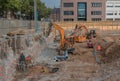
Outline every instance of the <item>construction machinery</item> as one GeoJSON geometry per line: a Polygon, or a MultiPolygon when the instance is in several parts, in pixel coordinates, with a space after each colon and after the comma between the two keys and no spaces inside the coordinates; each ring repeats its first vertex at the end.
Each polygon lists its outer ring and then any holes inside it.
{"type": "Polygon", "coordinates": [[[66,38],[65,39],[65,34],[64,29],[59,26],[60,25],[54,24],[53,23],[53,27],[57,30],[59,31],[60,35],[60,49],[62,50],[70,48],[70,49],[73,48],[74,43],[73,38],[74,37],[68,38],[70,39],[66,38]]]}
{"type": "Polygon", "coordinates": [[[72,54],[75,49],[73,46],[74,44],[73,37],[69,38],[66,38],[65,35],[64,29],[59,26],[60,25],[54,24],[53,23],[53,27],[57,30],[59,31],[60,35],[60,47],[58,49],[60,55],[62,50],[63,53],[64,51],[64,55],[62,56],[55,56],[54,59],[56,61],[63,60],[67,60],[68,58],[68,52],[72,52],[72,54]]]}
{"type": "Polygon", "coordinates": [[[65,49],[64,54],[63,56],[55,56],[54,59],[56,61],[67,60],[68,58],[68,50],[66,50],[65,49]]]}
{"type": "Polygon", "coordinates": [[[88,30],[86,26],[81,24],[77,25],[76,23],[76,26],[72,34],[70,35],[73,36],[74,42],[76,42],[80,43],[81,42],[85,42],[87,40],[87,36],[88,30]]]}
{"type": "MultiPolygon", "coordinates": [[[[72,48],[72,47],[76,41],[77,42],[79,43],[80,42],[86,42],[88,38],[89,39],[93,37],[96,37],[96,31],[94,30],[90,30],[90,32],[88,32],[88,30],[86,26],[81,24],[77,25],[76,26],[72,34],[70,34],[70,36],[65,37],[65,33],[63,28],[62,28],[58,25],[57,24],[53,24],[53,27],[57,30],[59,31],[60,35],[60,49],[71,48],[72,48]]],[[[93,47],[93,43],[89,41],[87,44],[88,44],[88,47],[92,48],[93,47]]]]}
{"type": "MultiPolygon", "coordinates": [[[[76,49],[73,47],[75,42],[83,42],[87,41],[87,36],[89,32],[88,31],[88,30],[85,25],[77,25],[76,28],[75,28],[73,33],[69,36],[65,37],[65,32],[63,28],[58,25],[54,23],[52,26],[54,26],[52,27],[56,29],[54,30],[58,30],[60,34],[60,44],[59,51],[63,51],[64,53],[64,55],[62,56],[57,56],[53,59],[57,61],[62,60],[67,60],[68,58],[68,53],[71,52],[72,52],[76,49]]],[[[91,42],[90,44],[90,40],[88,45],[90,48],[93,47],[93,43],[91,42]]],[[[94,34],[94,32],[92,33],[91,31],[90,34],[94,34]]]]}
{"type": "Polygon", "coordinates": [[[88,32],[87,35],[87,39],[97,38],[96,37],[97,35],[95,30],[90,30],[89,34],[88,32]]]}
{"type": "Polygon", "coordinates": [[[59,31],[60,35],[60,48],[58,48],[63,50],[64,49],[68,49],[68,48],[72,49],[74,45],[74,43],[79,42],[77,43],[82,42],[86,42],[88,39],[87,45],[89,48],[93,48],[93,44],[94,45],[92,41],[91,42],[92,38],[95,38],[96,36],[96,31],[94,30],[90,30],[90,32],[88,32],[88,30],[86,26],[81,24],[77,25],[79,24],[77,24],[72,34],[69,35],[71,36],[66,36],[65,38],[65,32],[63,28],[58,25],[54,23],[55,24],[52,24],[55,29],[59,31]]]}
{"type": "Polygon", "coordinates": [[[88,40],[87,44],[88,48],[93,48],[94,46],[94,42],[92,40],[94,37],[95,39],[97,35],[95,30],[91,30],[89,31],[91,32],[87,33],[87,38],[88,40]]]}
{"type": "Polygon", "coordinates": [[[87,27],[84,25],[81,24],[77,25],[77,23],[73,33],[70,35],[73,35],[75,43],[76,42],[84,42],[88,39],[96,38],[97,35],[96,30],[93,29],[93,30],[88,31],[87,27]]]}

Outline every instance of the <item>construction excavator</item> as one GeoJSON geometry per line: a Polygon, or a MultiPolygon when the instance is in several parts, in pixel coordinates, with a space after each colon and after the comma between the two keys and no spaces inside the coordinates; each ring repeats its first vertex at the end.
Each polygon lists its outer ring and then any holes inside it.
{"type": "Polygon", "coordinates": [[[70,47],[74,45],[74,43],[78,42],[76,43],[88,41],[87,40],[88,35],[90,35],[92,36],[93,34],[94,33],[89,33],[87,27],[86,26],[81,24],[77,25],[76,26],[73,32],[72,31],[72,35],[71,33],[70,36],[65,37],[65,32],[63,28],[56,24],[53,24],[53,27],[57,30],[59,31],[60,35],[60,48],[62,49],[69,48],[67,47],[72,48],[70,47]],[[91,35],[91,34],[92,34],[92,35],[91,35]]]}
{"type": "Polygon", "coordinates": [[[95,30],[92,30],[88,31],[87,27],[84,25],[81,24],[77,25],[77,23],[73,33],[72,32],[73,39],[74,37],[74,42],[78,42],[78,43],[87,41],[88,39],[87,45],[89,48],[93,48],[94,44],[92,40],[92,38],[96,38],[97,35],[95,30]]]}
{"type": "MultiPolygon", "coordinates": [[[[91,39],[92,37],[96,37],[96,31],[94,30],[90,30],[90,32],[88,32],[88,30],[86,26],[81,24],[78,25],[77,23],[76,26],[74,30],[70,35],[71,36],[66,36],[65,38],[65,32],[63,28],[58,25],[54,23],[52,23],[53,28],[55,28],[55,30],[58,30],[60,34],[60,45],[59,49],[63,49],[61,50],[69,48],[73,48],[74,44],[74,43],[78,42],[76,43],[83,42],[87,41],[87,39],[91,39]]],[[[53,30],[51,28],[50,26],[50,30],[53,30]]],[[[88,45],[89,47],[89,42],[88,45]]]]}
{"type": "Polygon", "coordinates": [[[84,25],[81,24],[77,25],[76,23],[76,26],[72,34],[70,35],[74,36],[74,41],[77,42],[84,42],[88,39],[96,38],[97,34],[95,30],[90,30],[88,31],[87,27],[84,25]]]}
{"type": "Polygon", "coordinates": [[[62,56],[55,56],[54,59],[56,61],[67,60],[68,59],[68,55],[69,51],[71,53],[73,53],[75,49],[74,46],[74,42],[73,37],[66,38],[65,35],[64,29],[59,26],[60,25],[54,24],[53,25],[53,26],[55,29],[59,31],[60,35],[60,41],[59,54],[61,54],[60,51],[63,51],[64,52],[62,56]]]}
{"type": "Polygon", "coordinates": [[[55,28],[55,30],[58,30],[60,35],[60,45],[58,49],[60,51],[64,51],[64,55],[62,56],[56,56],[55,55],[54,60],[58,61],[59,60],[64,60],[68,59],[68,54],[69,52],[73,52],[75,50],[74,45],[76,42],[83,42],[87,40],[87,34],[89,33],[87,28],[83,25],[77,25],[74,31],[71,35],[66,37],[65,34],[65,32],[63,28],[58,25],[54,23],[52,23],[53,28],[55,28]]]}
{"type": "Polygon", "coordinates": [[[69,38],[65,38],[65,34],[64,29],[59,26],[60,25],[54,24],[53,23],[53,27],[57,30],[59,31],[60,35],[60,45],[59,49],[64,50],[70,48],[70,49],[73,48],[74,42],[73,37],[69,38]]]}
{"type": "Polygon", "coordinates": [[[76,26],[72,34],[70,35],[73,36],[74,40],[74,42],[79,42],[77,43],[84,42],[88,39],[87,38],[88,30],[86,26],[81,24],[77,25],[76,23],[76,26]]]}

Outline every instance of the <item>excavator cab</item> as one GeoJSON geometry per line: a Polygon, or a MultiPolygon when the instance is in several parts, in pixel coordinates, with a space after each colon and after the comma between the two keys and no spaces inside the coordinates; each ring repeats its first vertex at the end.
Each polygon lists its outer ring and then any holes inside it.
{"type": "Polygon", "coordinates": [[[87,35],[87,39],[97,38],[96,37],[97,35],[95,30],[90,30],[90,31],[87,35]]]}
{"type": "Polygon", "coordinates": [[[96,36],[96,31],[94,30],[90,30],[90,33],[93,37],[94,39],[96,36]]]}
{"type": "Polygon", "coordinates": [[[81,24],[78,25],[76,24],[74,31],[72,34],[74,41],[75,42],[81,43],[87,41],[86,38],[87,36],[86,35],[88,32],[88,30],[86,26],[81,24]]]}

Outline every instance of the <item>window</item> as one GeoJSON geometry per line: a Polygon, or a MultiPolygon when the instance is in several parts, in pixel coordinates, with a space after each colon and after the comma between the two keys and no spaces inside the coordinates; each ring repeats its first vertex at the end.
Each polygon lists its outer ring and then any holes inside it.
{"type": "Polygon", "coordinates": [[[86,21],[86,5],[87,7],[86,2],[79,2],[78,5],[78,21],[86,21]]]}
{"type": "Polygon", "coordinates": [[[103,13],[100,11],[91,11],[91,15],[101,15],[103,13]]]}
{"type": "Polygon", "coordinates": [[[64,7],[73,7],[74,6],[73,3],[64,3],[64,7]]]}
{"type": "Polygon", "coordinates": [[[84,10],[79,10],[78,12],[79,14],[78,15],[79,19],[81,16],[81,18],[85,18],[86,17],[85,13],[86,14],[84,10]]]}
{"type": "Polygon", "coordinates": [[[92,7],[102,7],[102,3],[93,3],[95,2],[91,3],[92,5],[92,7]]]}
{"type": "Polygon", "coordinates": [[[74,12],[72,11],[64,11],[64,15],[74,15],[74,12]]]}
{"type": "Polygon", "coordinates": [[[107,5],[107,7],[114,7],[111,5],[107,5]]]}
{"type": "Polygon", "coordinates": [[[114,14],[117,15],[117,13],[114,14]]]}
{"type": "Polygon", "coordinates": [[[79,3],[81,4],[78,4],[78,8],[81,9],[85,9],[86,7],[87,6],[83,3],[79,3]]]}
{"type": "Polygon", "coordinates": [[[101,21],[101,18],[92,18],[92,21],[101,21]]]}
{"type": "Polygon", "coordinates": [[[72,18],[65,18],[64,21],[74,21],[74,19],[72,18]]]}
{"type": "Polygon", "coordinates": [[[116,5],[115,7],[120,7],[120,5],[116,5]]]}
{"type": "Polygon", "coordinates": [[[117,18],[114,20],[119,21],[120,21],[120,18],[117,18]]]}
{"type": "Polygon", "coordinates": [[[112,20],[114,19],[111,18],[107,19],[107,21],[114,21],[112,20]]]}
{"type": "Polygon", "coordinates": [[[113,15],[113,13],[107,13],[107,15],[113,15]]]}

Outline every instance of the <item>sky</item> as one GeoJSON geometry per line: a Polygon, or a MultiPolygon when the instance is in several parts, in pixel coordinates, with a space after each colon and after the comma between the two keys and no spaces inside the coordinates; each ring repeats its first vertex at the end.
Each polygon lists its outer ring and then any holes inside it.
{"type": "Polygon", "coordinates": [[[54,8],[54,7],[59,8],[60,6],[60,0],[42,0],[40,1],[44,2],[47,7],[54,8]]]}

